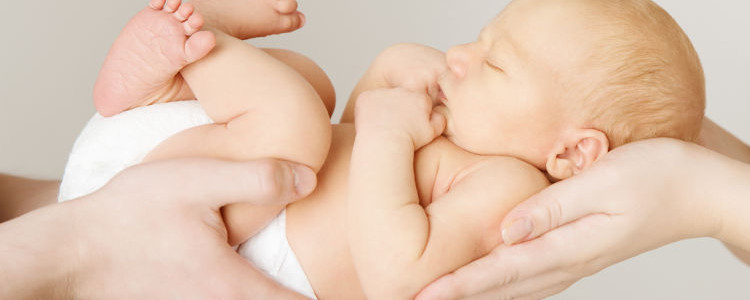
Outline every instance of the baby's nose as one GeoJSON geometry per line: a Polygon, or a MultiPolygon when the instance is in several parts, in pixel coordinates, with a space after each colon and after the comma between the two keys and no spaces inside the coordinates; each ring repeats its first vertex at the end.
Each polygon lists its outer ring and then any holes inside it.
{"type": "Polygon", "coordinates": [[[452,73],[457,77],[462,78],[466,75],[467,65],[469,58],[469,53],[467,50],[468,45],[466,44],[451,47],[446,54],[446,61],[449,68],[452,73]]]}

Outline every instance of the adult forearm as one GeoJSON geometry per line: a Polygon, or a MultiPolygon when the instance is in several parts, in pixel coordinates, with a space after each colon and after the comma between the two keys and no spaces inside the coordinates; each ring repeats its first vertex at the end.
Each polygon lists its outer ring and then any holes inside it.
{"type": "MultiPolygon", "coordinates": [[[[749,146],[708,118],[704,118],[702,129],[699,138],[698,142],[705,147],[712,150],[742,162],[750,164],[750,146],[749,146]]],[[[738,258],[750,266],[750,251],[746,250],[741,247],[725,243],[728,249],[738,258]]]]}
{"type": "Polygon", "coordinates": [[[715,236],[726,244],[738,248],[734,251],[742,254],[747,254],[744,252],[750,252],[750,235],[747,234],[747,229],[750,228],[750,219],[747,218],[750,214],[750,165],[739,162],[726,159],[723,163],[723,173],[713,173],[716,174],[724,174],[721,176],[713,176],[718,178],[707,179],[706,182],[713,197],[707,199],[719,205],[720,219],[720,230],[715,236]]]}
{"type": "Polygon", "coordinates": [[[698,143],[707,148],[739,161],[750,164],[750,146],[745,143],[730,133],[708,118],[704,118],[702,129],[699,136],[698,143]]]}
{"type": "Polygon", "coordinates": [[[41,180],[29,179],[10,175],[0,174],[0,223],[14,218],[40,207],[56,202],[59,185],[59,181],[55,180],[41,180]]]}

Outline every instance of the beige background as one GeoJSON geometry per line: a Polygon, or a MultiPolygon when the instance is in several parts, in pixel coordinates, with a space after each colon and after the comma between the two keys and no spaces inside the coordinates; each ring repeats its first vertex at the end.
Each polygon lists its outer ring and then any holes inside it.
{"type": "MultiPolygon", "coordinates": [[[[68,152],[78,132],[93,113],[91,91],[100,66],[109,46],[127,20],[145,4],[146,0],[114,1],[88,0],[60,1],[43,0],[39,1],[5,1],[0,26],[2,32],[0,54],[0,171],[44,178],[60,178],[68,152]]],[[[399,42],[417,42],[445,50],[451,45],[472,41],[482,26],[509,1],[471,0],[462,1],[418,0],[301,0],[301,10],[308,15],[308,24],[301,31],[256,42],[261,45],[289,48],[304,53],[318,62],[332,78],[340,101],[334,119],[338,118],[348,93],[374,56],[387,45],[399,42]]],[[[671,245],[623,263],[582,281],[556,299],[750,299],[750,269],[734,259],[718,243],[708,240],[694,240],[671,245]]],[[[692,39],[704,63],[708,89],[708,115],[745,141],[750,142],[750,17],[750,2],[735,0],[709,1],[659,0],[661,4],[674,16],[692,39]]]]}

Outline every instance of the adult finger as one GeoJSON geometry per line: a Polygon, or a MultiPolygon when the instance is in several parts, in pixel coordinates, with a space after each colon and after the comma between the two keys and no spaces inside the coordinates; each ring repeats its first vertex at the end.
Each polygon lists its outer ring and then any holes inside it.
{"type": "Polygon", "coordinates": [[[210,205],[216,209],[229,203],[246,202],[257,204],[288,203],[308,195],[317,185],[315,173],[307,166],[271,159],[264,159],[246,162],[233,162],[207,158],[186,158],[146,163],[129,168],[117,175],[112,181],[119,181],[119,184],[108,185],[127,190],[131,192],[135,190],[159,194],[170,195],[170,199],[188,202],[192,201],[210,205]]]}
{"type": "Polygon", "coordinates": [[[579,278],[572,279],[570,275],[561,271],[552,271],[547,273],[540,275],[505,286],[499,286],[470,297],[469,299],[541,299],[561,292],[576,282],[579,278]]]}
{"type": "Polygon", "coordinates": [[[270,299],[295,300],[308,299],[300,294],[288,289],[269,277],[228,247],[227,254],[219,256],[220,258],[212,268],[216,274],[211,280],[214,281],[215,286],[220,286],[221,290],[217,292],[220,299],[270,299]]]}
{"type": "MultiPolygon", "coordinates": [[[[598,236],[596,230],[611,220],[605,215],[593,215],[563,226],[536,239],[512,246],[500,245],[489,254],[437,280],[424,289],[419,295],[418,300],[460,299],[478,295],[500,288],[507,288],[515,285],[528,288],[527,292],[520,290],[514,293],[520,294],[533,293],[537,290],[546,288],[546,286],[523,285],[523,282],[540,278],[545,279],[546,274],[554,274],[562,282],[575,281],[598,270],[599,261],[591,259],[598,253],[602,253],[609,245],[603,242],[604,237],[598,236]]],[[[549,282],[557,279],[547,278],[549,282]]]]}
{"type": "Polygon", "coordinates": [[[487,292],[466,298],[463,300],[495,300],[502,299],[525,300],[532,300],[543,299],[561,292],[574,283],[575,282],[563,282],[565,283],[560,283],[544,288],[537,287],[537,289],[532,292],[524,294],[509,293],[505,287],[499,287],[493,290],[487,292]]]}
{"type": "Polygon", "coordinates": [[[596,181],[602,178],[586,178],[588,174],[582,173],[575,177],[556,183],[514,207],[505,217],[502,223],[502,235],[504,243],[509,245],[533,239],[551,230],[591,214],[603,213],[606,203],[598,195],[608,195],[602,190],[604,185],[598,184],[592,184],[592,179],[596,181]]]}
{"type": "Polygon", "coordinates": [[[533,265],[535,258],[535,249],[527,244],[521,244],[511,247],[502,244],[491,253],[449,274],[442,277],[428,286],[419,293],[417,300],[435,300],[460,299],[480,294],[493,289],[498,286],[503,286],[534,275],[535,270],[523,267],[533,265]]]}

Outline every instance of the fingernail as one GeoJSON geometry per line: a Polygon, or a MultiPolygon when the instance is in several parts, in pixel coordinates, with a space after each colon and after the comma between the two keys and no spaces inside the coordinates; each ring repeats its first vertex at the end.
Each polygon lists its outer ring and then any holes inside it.
{"type": "Polygon", "coordinates": [[[309,168],[305,166],[295,164],[292,168],[294,175],[294,185],[296,192],[299,196],[307,196],[315,189],[317,182],[316,174],[309,168]]]}
{"type": "Polygon", "coordinates": [[[503,229],[502,232],[502,237],[506,245],[511,245],[522,240],[531,234],[533,228],[533,224],[529,219],[524,217],[525,218],[518,219],[512,222],[510,226],[503,229]]]}

